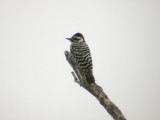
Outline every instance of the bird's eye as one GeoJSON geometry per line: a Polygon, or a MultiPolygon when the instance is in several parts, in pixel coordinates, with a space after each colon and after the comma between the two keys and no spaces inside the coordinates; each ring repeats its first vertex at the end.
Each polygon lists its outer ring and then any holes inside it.
{"type": "Polygon", "coordinates": [[[74,38],[74,40],[81,40],[78,38],[74,38]]]}

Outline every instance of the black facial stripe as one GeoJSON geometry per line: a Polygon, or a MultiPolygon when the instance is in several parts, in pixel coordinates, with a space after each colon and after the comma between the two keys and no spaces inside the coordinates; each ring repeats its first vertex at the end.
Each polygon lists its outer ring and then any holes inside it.
{"type": "Polygon", "coordinates": [[[72,39],[76,40],[80,40],[81,39],[75,38],[72,39]]]}

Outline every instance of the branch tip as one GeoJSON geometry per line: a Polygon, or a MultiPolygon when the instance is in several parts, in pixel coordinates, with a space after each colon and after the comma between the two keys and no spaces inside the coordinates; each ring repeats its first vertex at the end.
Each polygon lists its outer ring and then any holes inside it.
{"type": "Polygon", "coordinates": [[[81,73],[79,68],[75,62],[73,58],[74,58],[70,52],[66,51],[64,53],[66,57],[66,59],[69,63],[73,69],[75,71],[70,73],[73,75],[74,79],[75,82],[77,83],[92,94],[93,95],[96,97],[101,104],[113,118],[115,120],[126,120],[126,119],[118,107],[112,102],[110,100],[107,95],[106,95],[101,87],[95,83],[90,85],[87,82],[86,84],[86,79],[82,73],[81,73]]]}

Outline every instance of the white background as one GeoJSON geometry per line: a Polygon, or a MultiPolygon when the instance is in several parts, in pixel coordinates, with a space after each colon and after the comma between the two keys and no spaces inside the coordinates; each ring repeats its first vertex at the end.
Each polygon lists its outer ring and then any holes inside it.
{"type": "Polygon", "coordinates": [[[77,32],[81,32],[85,38],[90,47],[93,59],[94,69],[94,73],[97,83],[102,87],[109,97],[121,110],[128,120],[160,120],[160,113],[160,56],[160,0],[70,0],[0,0],[0,120],[113,120],[110,116],[100,104],[92,95],[75,83],[71,74],[72,69],[66,60],[64,55],[64,51],[69,50],[70,42],[64,38],[70,37],[77,32]]]}

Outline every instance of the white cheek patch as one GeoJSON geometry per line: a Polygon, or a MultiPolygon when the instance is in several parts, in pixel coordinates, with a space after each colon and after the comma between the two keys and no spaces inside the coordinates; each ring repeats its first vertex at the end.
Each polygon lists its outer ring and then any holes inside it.
{"type": "Polygon", "coordinates": [[[82,37],[78,37],[76,38],[80,40],[77,41],[82,42],[83,42],[83,38],[82,37]]]}
{"type": "Polygon", "coordinates": [[[83,41],[82,37],[79,41],[79,42],[83,42],[83,41]]]}

